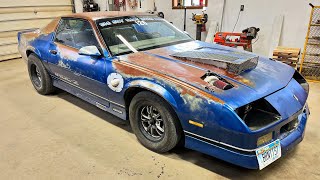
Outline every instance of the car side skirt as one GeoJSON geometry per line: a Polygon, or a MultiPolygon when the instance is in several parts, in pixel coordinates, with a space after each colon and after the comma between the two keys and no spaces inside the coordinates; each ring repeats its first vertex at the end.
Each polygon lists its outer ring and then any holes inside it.
{"type": "Polygon", "coordinates": [[[107,99],[106,99],[86,90],[76,86],[71,83],[65,81],[55,76],[52,76],[54,86],[67,92],[97,107],[102,110],[110,113],[124,120],[126,120],[126,111],[125,106],[115,103],[107,99]]]}

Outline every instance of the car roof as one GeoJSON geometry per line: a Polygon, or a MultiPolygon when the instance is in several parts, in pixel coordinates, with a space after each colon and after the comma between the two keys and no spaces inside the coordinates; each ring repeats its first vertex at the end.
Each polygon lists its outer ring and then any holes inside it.
{"type": "Polygon", "coordinates": [[[81,18],[91,20],[96,20],[106,18],[112,18],[126,16],[142,16],[140,15],[147,16],[154,16],[153,14],[140,12],[124,11],[107,11],[103,12],[92,12],[76,13],[64,16],[61,17],[68,17],[81,18]]]}

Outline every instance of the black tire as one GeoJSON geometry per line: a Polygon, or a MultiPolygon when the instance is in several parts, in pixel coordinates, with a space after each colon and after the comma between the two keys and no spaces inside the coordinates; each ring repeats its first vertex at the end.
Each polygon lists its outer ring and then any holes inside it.
{"type": "Polygon", "coordinates": [[[34,87],[39,94],[46,95],[53,93],[55,90],[54,86],[53,85],[52,80],[49,74],[42,63],[40,59],[34,54],[30,54],[28,57],[28,70],[30,79],[34,87]]]}
{"type": "MultiPolygon", "coordinates": [[[[174,148],[179,142],[181,138],[182,133],[182,129],[177,117],[175,113],[171,107],[164,99],[153,93],[146,91],[142,91],[135,96],[132,100],[129,107],[129,116],[130,122],[132,129],[136,136],[138,140],[142,145],[151,150],[159,153],[163,153],[168,151],[174,148]],[[148,109],[153,109],[151,113],[160,114],[160,119],[162,119],[158,126],[154,125],[154,129],[153,133],[148,132],[145,125],[150,126],[150,122],[146,123],[143,119],[142,113],[149,112],[148,109]],[[161,131],[157,128],[162,126],[163,133],[161,136],[161,131]],[[155,138],[152,134],[157,134],[161,137],[156,136],[155,138]]],[[[159,123],[155,119],[152,121],[156,121],[155,124],[159,123]]],[[[153,116],[156,117],[156,115],[153,116]]]]}

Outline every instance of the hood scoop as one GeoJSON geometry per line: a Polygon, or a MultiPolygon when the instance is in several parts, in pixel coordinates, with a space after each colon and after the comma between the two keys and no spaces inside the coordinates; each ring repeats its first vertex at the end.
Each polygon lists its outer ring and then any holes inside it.
{"type": "Polygon", "coordinates": [[[193,50],[175,53],[170,55],[171,56],[195,62],[212,65],[217,67],[222,68],[230,72],[237,74],[239,74],[245,71],[253,69],[257,66],[258,62],[259,56],[258,56],[248,53],[234,51],[218,49],[209,47],[202,47],[193,50]]]}
{"type": "Polygon", "coordinates": [[[211,91],[214,91],[214,88],[211,87],[215,87],[222,90],[227,90],[232,88],[235,87],[223,78],[218,75],[218,74],[208,71],[206,74],[201,77],[201,79],[208,83],[208,86],[204,87],[207,89],[211,91]]]}

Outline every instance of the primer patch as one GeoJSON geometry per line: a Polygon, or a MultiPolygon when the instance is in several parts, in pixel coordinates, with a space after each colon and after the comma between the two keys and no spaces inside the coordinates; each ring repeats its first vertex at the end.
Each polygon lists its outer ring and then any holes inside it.
{"type": "Polygon", "coordinates": [[[120,74],[116,73],[112,73],[108,75],[107,81],[108,87],[112,90],[116,92],[121,92],[123,88],[124,84],[124,80],[122,76],[120,74]]]}

